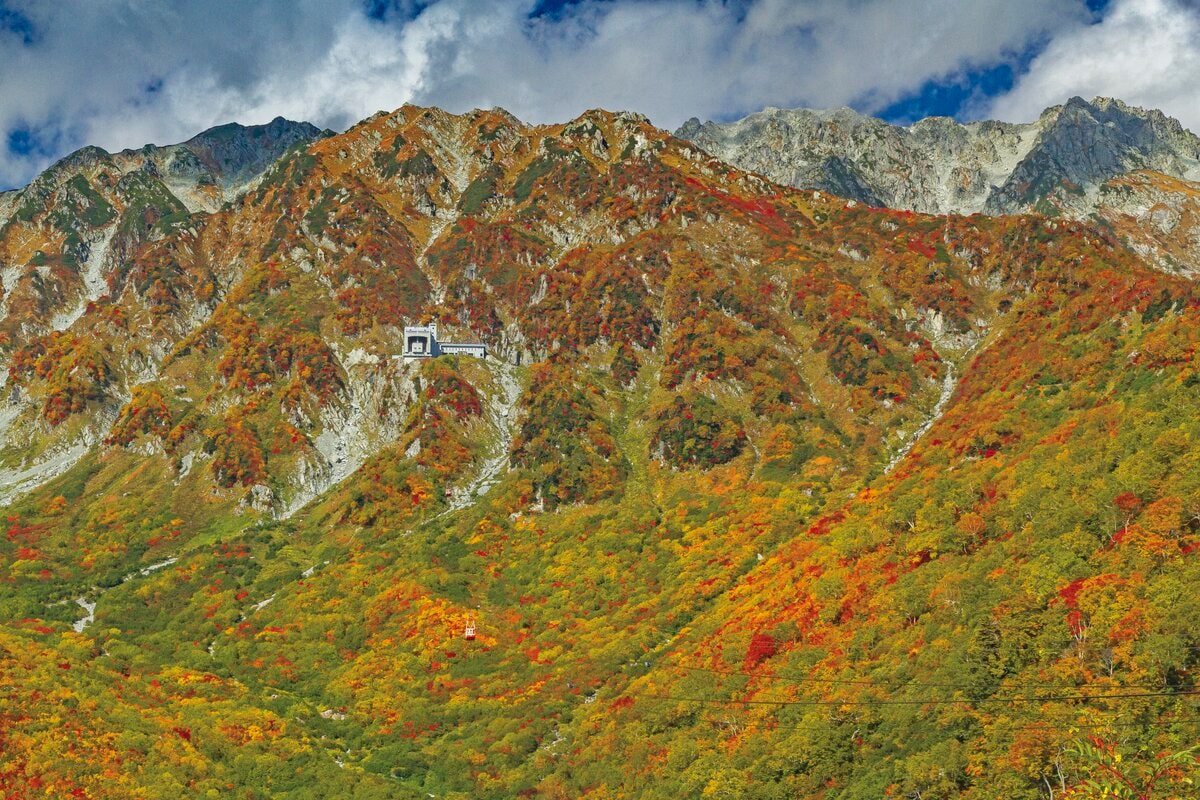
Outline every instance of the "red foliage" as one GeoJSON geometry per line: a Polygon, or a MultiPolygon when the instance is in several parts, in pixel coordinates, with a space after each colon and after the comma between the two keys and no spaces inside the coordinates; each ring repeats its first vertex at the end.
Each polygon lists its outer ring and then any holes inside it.
{"type": "Polygon", "coordinates": [[[756,633],[752,637],[748,647],[744,663],[744,668],[751,668],[757,666],[767,659],[773,657],[778,651],[778,645],[773,636],[763,633],[756,633]]]}
{"type": "Polygon", "coordinates": [[[222,426],[204,431],[209,438],[205,446],[206,451],[213,455],[212,468],[219,484],[227,488],[240,484],[246,486],[264,482],[266,475],[266,469],[264,453],[256,431],[234,411],[224,420],[222,426]]]}
{"type": "Polygon", "coordinates": [[[931,260],[936,257],[936,251],[935,247],[924,242],[919,239],[910,239],[907,243],[907,247],[910,251],[921,255],[931,260]]]}
{"type": "Polygon", "coordinates": [[[142,434],[149,434],[160,437],[166,436],[170,431],[171,415],[160,392],[155,389],[142,386],[134,386],[131,399],[122,410],[106,442],[110,444],[126,445],[142,434]]]}
{"type": "Polygon", "coordinates": [[[1113,503],[1119,510],[1128,513],[1133,513],[1139,510],[1142,506],[1142,502],[1140,498],[1132,492],[1126,491],[1119,494],[1114,498],[1113,503]]]}
{"type": "Polygon", "coordinates": [[[1085,577],[1076,580],[1059,590],[1058,594],[1068,608],[1072,609],[1076,608],[1078,601],[1078,596],[1087,581],[1085,577]]]}

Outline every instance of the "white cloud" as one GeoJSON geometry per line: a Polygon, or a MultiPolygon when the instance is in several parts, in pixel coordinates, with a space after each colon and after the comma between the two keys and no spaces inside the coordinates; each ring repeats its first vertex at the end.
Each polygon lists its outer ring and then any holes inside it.
{"type": "Polygon", "coordinates": [[[480,13],[477,1],[444,0],[440,8],[452,21],[453,33],[435,46],[449,73],[433,74],[416,95],[424,101],[458,108],[499,103],[522,117],[538,120],[564,119],[594,105],[643,111],[658,124],[671,128],[690,116],[727,117],[774,106],[854,104],[865,111],[879,110],[931,80],[952,76],[969,67],[997,63],[1042,36],[1084,17],[1080,0],[924,0],[899,4],[890,0],[759,0],[723,3],[704,0],[625,1],[612,4],[583,2],[567,21],[529,25],[524,18],[529,3],[516,0],[488,4],[489,13],[480,13]]]}
{"type": "Polygon", "coordinates": [[[52,145],[52,153],[22,155],[0,145],[0,186],[25,182],[51,158],[88,143],[112,149],[183,140],[211,125],[232,121],[256,123],[281,115],[339,129],[378,110],[416,102],[458,110],[499,105],[530,121],[565,120],[593,106],[641,111],[668,128],[691,116],[722,118],[771,106],[855,104],[866,111],[881,109],[932,79],[951,78],[966,68],[997,63],[1037,38],[1075,27],[1085,15],[1080,0],[812,0],[583,0],[553,17],[528,18],[535,0],[437,0],[411,19],[368,20],[357,0],[213,0],[181,4],[144,0],[116,2],[9,0],[33,22],[35,42],[24,47],[16,35],[0,33],[0,133],[27,126],[52,145]]]}
{"type": "Polygon", "coordinates": [[[1019,121],[1035,119],[1043,108],[1077,95],[1089,100],[1097,96],[1115,97],[1135,105],[1163,110],[1194,131],[1200,131],[1200,8],[1174,0],[1117,0],[1101,22],[1069,30],[1056,37],[1036,59],[1010,92],[994,99],[987,110],[989,117],[1019,121]]]}

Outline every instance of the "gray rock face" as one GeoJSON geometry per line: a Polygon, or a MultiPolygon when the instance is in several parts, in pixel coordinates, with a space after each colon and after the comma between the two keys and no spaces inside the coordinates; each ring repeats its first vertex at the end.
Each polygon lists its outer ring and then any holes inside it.
{"type": "Polygon", "coordinates": [[[1200,180],[1200,139],[1162,112],[1131,107],[1115,99],[1072,100],[1046,110],[1036,122],[1019,124],[990,121],[961,124],[944,117],[930,117],[905,128],[843,108],[831,111],[767,109],[730,124],[690,120],[675,133],[737,166],[758,172],[781,184],[825,191],[872,205],[932,213],[1014,213],[1033,210],[1081,217],[1096,210],[1100,187],[1108,180],[1136,170],[1148,169],[1186,180],[1200,180]]]}
{"type": "Polygon", "coordinates": [[[182,143],[164,146],[147,145],[139,150],[126,150],[113,156],[119,162],[135,162],[163,182],[191,210],[215,210],[221,203],[235,197],[290,148],[299,143],[305,144],[331,134],[305,122],[295,122],[278,117],[265,125],[247,126],[231,123],[211,128],[182,143]]]}
{"type": "Polygon", "coordinates": [[[1126,243],[1160,269],[1193,278],[1200,277],[1200,184],[1171,178],[1161,173],[1147,170],[1131,173],[1109,181],[1101,187],[1097,215],[1121,235],[1126,243]]]}
{"type": "Polygon", "coordinates": [[[234,122],[208,129],[179,146],[193,154],[216,177],[233,185],[245,182],[261,173],[295,143],[308,143],[333,132],[321,130],[307,122],[296,122],[277,117],[266,125],[244,126],[234,122]]]}

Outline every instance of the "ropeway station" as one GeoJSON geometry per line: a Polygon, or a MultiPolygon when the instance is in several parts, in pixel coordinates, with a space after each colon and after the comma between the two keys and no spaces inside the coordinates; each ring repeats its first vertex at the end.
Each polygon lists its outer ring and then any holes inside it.
{"type": "Polygon", "coordinates": [[[465,343],[439,341],[436,321],[424,326],[405,326],[404,331],[404,345],[403,356],[406,360],[428,358],[444,355],[466,355],[481,358],[486,358],[486,345],[479,343],[465,343]]]}

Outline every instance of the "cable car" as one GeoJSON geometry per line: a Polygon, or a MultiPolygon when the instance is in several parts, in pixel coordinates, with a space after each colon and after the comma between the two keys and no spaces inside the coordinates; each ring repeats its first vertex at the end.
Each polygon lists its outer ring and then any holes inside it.
{"type": "Polygon", "coordinates": [[[474,618],[469,618],[464,629],[464,639],[468,641],[473,641],[476,637],[476,627],[474,618]]]}

